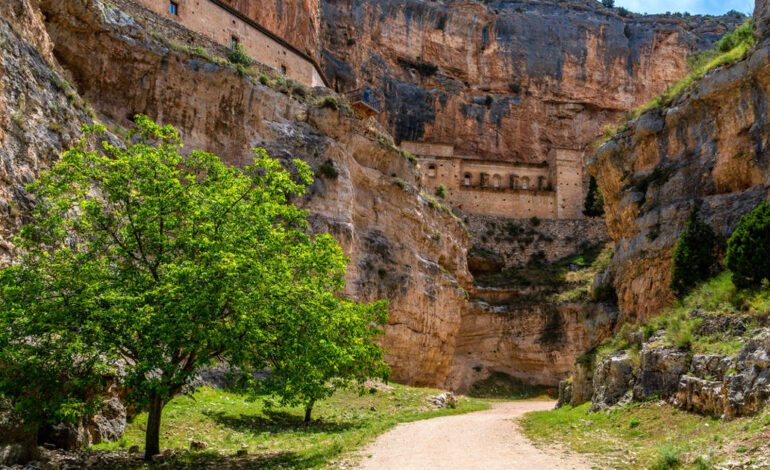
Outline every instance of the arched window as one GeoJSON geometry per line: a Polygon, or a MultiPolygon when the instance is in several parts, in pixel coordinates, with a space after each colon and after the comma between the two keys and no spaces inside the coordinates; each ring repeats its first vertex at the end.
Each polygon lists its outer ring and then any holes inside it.
{"type": "Polygon", "coordinates": [[[436,165],[434,164],[429,164],[427,173],[429,177],[433,178],[436,177],[436,165]]]}
{"type": "Polygon", "coordinates": [[[511,175],[510,178],[510,185],[512,189],[519,189],[520,187],[520,180],[518,176],[516,175],[511,175]]]}
{"type": "Polygon", "coordinates": [[[530,180],[528,176],[527,178],[526,176],[521,179],[521,188],[525,190],[529,189],[530,184],[530,180]]]}
{"type": "Polygon", "coordinates": [[[481,187],[489,187],[490,183],[489,179],[489,175],[486,173],[481,173],[481,187]]]}
{"type": "Polygon", "coordinates": [[[538,184],[537,189],[541,191],[546,189],[547,185],[546,178],[545,176],[541,176],[539,177],[538,178],[538,184]]]}
{"type": "Polygon", "coordinates": [[[465,173],[463,179],[463,185],[466,186],[471,186],[472,182],[472,175],[469,173],[465,173]]]}
{"type": "Polygon", "coordinates": [[[492,186],[497,189],[501,187],[501,179],[500,175],[496,174],[495,174],[492,179],[492,186]]]}

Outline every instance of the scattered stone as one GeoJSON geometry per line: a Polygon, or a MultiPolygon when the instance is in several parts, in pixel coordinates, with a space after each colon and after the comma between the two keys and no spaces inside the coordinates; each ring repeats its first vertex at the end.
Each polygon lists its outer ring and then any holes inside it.
{"type": "Polygon", "coordinates": [[[190,442],[190,450],[203,450],[208,448],[208,444],[206,442],[194,440],[190,442]]]}
{"type": "Polygon", "coordinates": [[[457,405],[457,399],[453,392],[444,392],[429,399],[430,403],[434,405],[439,408],[443,408],[447,407],[452,408],[457,405]]]}

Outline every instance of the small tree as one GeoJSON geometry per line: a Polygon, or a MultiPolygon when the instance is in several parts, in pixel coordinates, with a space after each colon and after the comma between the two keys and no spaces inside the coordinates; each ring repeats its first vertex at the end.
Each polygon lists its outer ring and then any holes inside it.
{"type": "Polygon", "coordinates": [[[615,2],[614,0],[601,0],[602,5],[608,8],[614,8],[615,2]]]}
{"type": "Polygon", "coordinates": [[[760,285],[764,279],[770,279],[770,203],[763,202],[750,212],[742,217],[736,230],[729,239],[727,244],[726,267],[732,271],[735,285],[742,288],[760,285]]]}
{"type": "Polygon", "coordinates": [[[584,209],[583,213],[588,217],[600,217],[604,215],[604,206],[603,195],[594,176],[590,176],[589,187],[584,203],[584,209]]]}
{"type": "Polygon", "coordinates": [[[700,217],[699,210],[696,205],[691,211],[684,232],[681,233],[673,253],[672,268],[672,275],[670,285],[673,292],[679,296],[684,295],[698,283],[706,279],[713,274],[714,269],[717,264],[719,247],[720,247],[719,238],[709,225],[704,223],[700,217]]]}
{"type": "Polygon", "coordinates": [[[233,46],[231,51],[228,56],[228,60],[233,64],[248,67],[254,64],[254,60],[247,54],[243,46],[240,42],[236,42],[233,46]]]}
{"type": "MultiPolygon", "coordinates": [[[[139,115],[132,145],[122,149],[102,141],[99,151],[90,151],[86,141],[66,152],[50,172],[45,172],[31,190],[39,198],[32,223],[23,229],[17,243],[20,253],[17,263],[0,274],[0,362],[19,361],[11,369],[0,366],[0,390],[24,415],[51,418],[57,413],[67,415],[87,412],[87,393],[78,393],[95,380],[103,368],[120,361],[130,402],[149,411],[146,435],[145,459],[159,453],[159,434],[163,405],[180,392],[199,368],[222,359],[237,367],[264,367],[279,345],[290,344],[294,340],[275,333],[292,334],[274,308],[291,299],[302,312],[321,312],[314,307],[320,300],[335,304],[345,266],[339,247],[329,236],[308,236],[306,213],[288,202],[291,197],[302,194],[313,174],[305,163],[296,160],[294,176],[257,148],[253,165],[242,170],[226,166],[217,156],[197,150],[182,156],[180,139],[174,127],[162,127],[139,115]],[[56,377],[63,380],[52,397],[40,375],[49,371],[39,358],[56,354],[55,373],[69,362],[76,370],[56,377]],[[298,276],[310,276],[305,297],[281,296],[296,289],[298,276]]],[[[325,318],[320,313],[304,320],[310,329],[325,318]]],[[[371,347],[365,330],[351,341],[371,347]]],[[[86,130],[89,136],[103,129],[96,127],[86,130]]],[[[322,334],[313,340],[327,341],[322,334]]]]}
{"type": "Polygon", "coordinates": [[[444,199],[446,196],[446,189],[444,185],[440,185],[436,188],[435,193],[435,195],[440,198],[444,199]]]}

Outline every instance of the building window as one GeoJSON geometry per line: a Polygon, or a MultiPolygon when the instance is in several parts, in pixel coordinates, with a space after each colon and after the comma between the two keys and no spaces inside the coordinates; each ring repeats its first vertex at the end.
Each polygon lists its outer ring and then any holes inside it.
{"type": "Polygon", "coordinates": [[[434,178],[436,177],[436,166],[435,164],[431,164],[429,165],[428,166],[428,171],[427,173],[429,177],[434,178]]]}
{"type": "Polygon", "coordinates": [[[538,178],[538,187],[537,189],[543,191],[541,190],[546,190],[547,187],[546,178],[547,177],[541,176],[539,177],[538,178]]]}
{"type": "Polygon", "coordinates": [[[231,47],[234,51],[236,49],[240,42],[238,37],[236,36],[232,36],[231,39],[231,47]]]}
{"type": "Polygon", "coordinates": [[[501,179],[500,175],[496,174],[493,176],[493,180],[492,183],[494,188],[499,189],[501,186],[501,179]]]}
{"type": "Polygon", "coordinates": [[[287,68],[286,66],[282,64],[280,67],[280,70],[283,75],[287,75],[287,68]]]}
{"type": "Polygon", "coordinates": [[[521,188],[525,190],[529,189],[530,181],[529,177],[526,177],[526,176],[521,179],[521,188]]]}
{"type": "Polygon", "coordinates": [[[520,184],[519,183],[519,177],[516,175],[511,175],[510,180],[511,188],[514,189],[519,189],[520,184]]]}
{"type": "Polygon", "coordinates": [[[464,186],[471,186],[471,184],[472,178],[470,173],[466,173],[464,176],[463,183],[464,186]]]}
{"type": "Polygon", "coordinates": [[[489,187],[490,183],[489,179],[489,175],[485,173],[481,173],[481,179],[480,183],[481,187],[489,187]]]}
{"type": "Polygon", "coordinates": [[[179,7],[178,3],[174,1],[170,1],[169,4],[169,13],[173,15],[177,15],[178,17],[179,11],[179,7]]]}

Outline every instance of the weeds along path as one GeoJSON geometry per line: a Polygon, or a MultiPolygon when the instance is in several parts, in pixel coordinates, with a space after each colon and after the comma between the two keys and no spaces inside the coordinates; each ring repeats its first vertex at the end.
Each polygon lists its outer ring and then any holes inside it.
{"type": "Polygon", "coordinates": [[[556,404],[551,401],[516,402],[494,403],[492,409],[463,415],[436,418],[400,425],[383,435],[361,452],[362,458],[357,468],[375,470],[482,469],[486,470],[501,469],[550,470],[573,469],[588,469],[592,466],[585,458],[557,449],[545,449],[534,446],[522,433],[516,422],[517,418],[528,412],[551,409],[556,404]]]}

